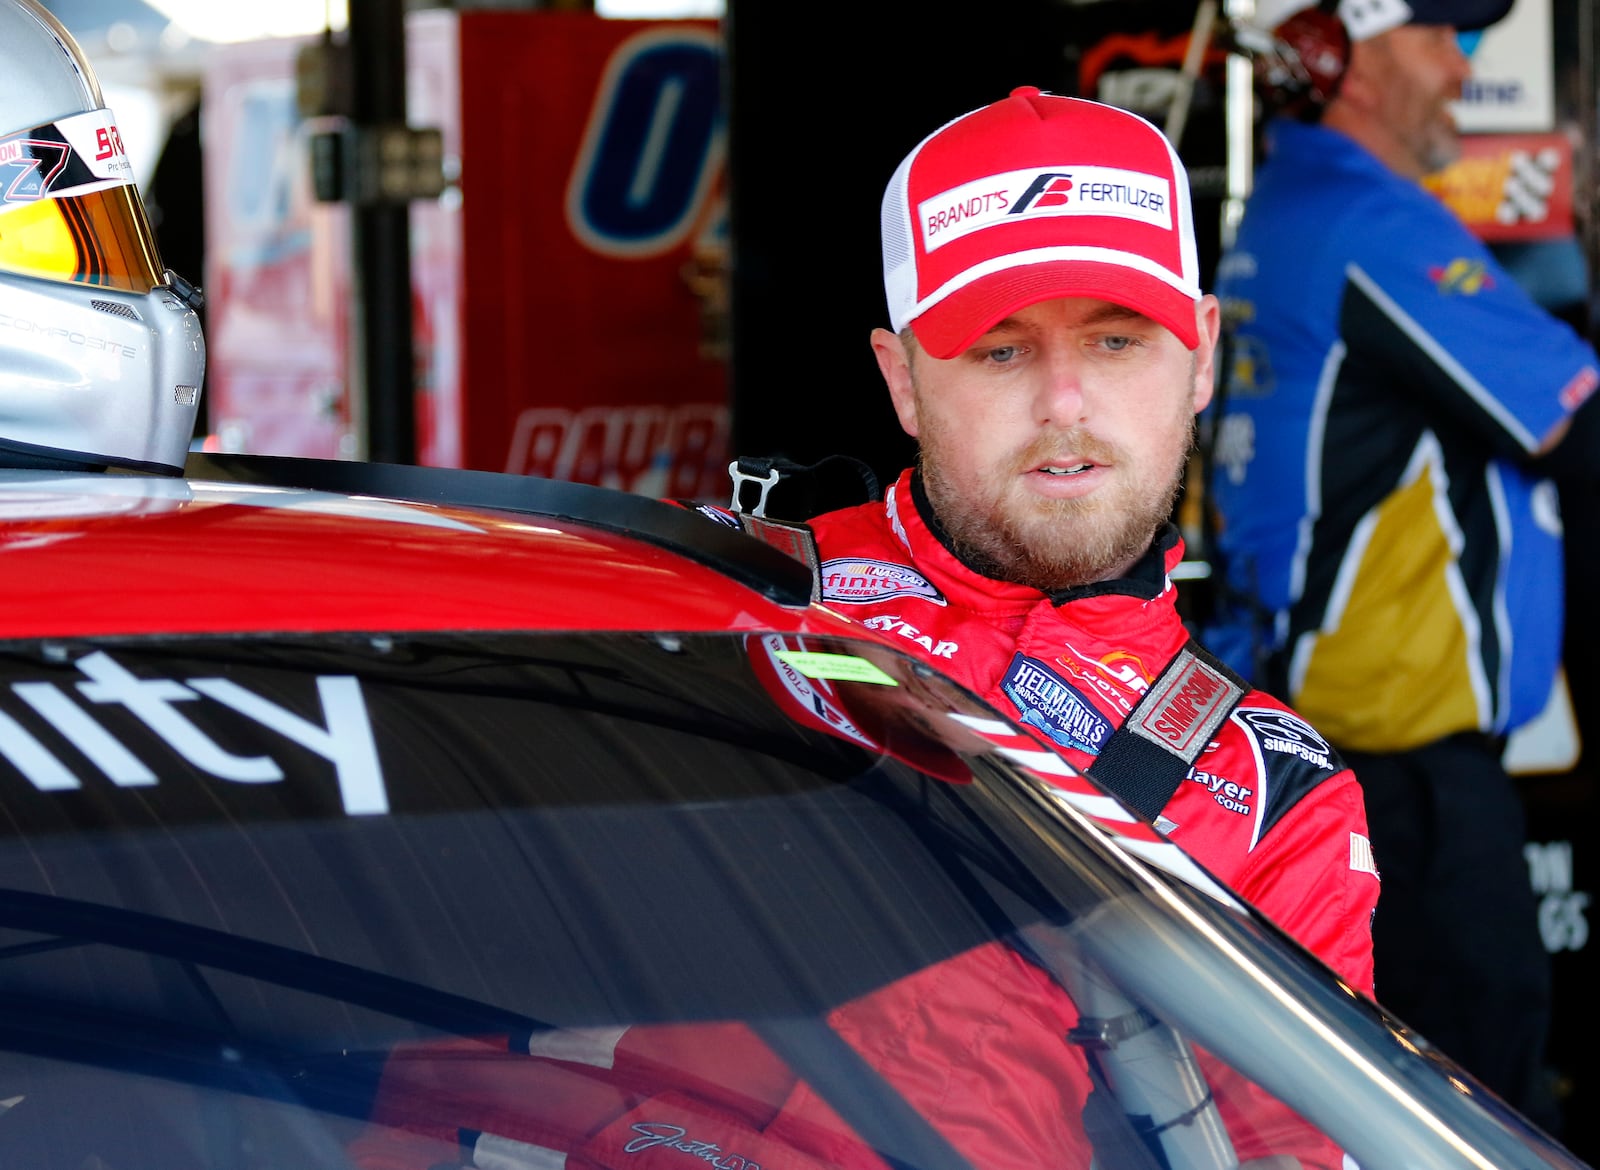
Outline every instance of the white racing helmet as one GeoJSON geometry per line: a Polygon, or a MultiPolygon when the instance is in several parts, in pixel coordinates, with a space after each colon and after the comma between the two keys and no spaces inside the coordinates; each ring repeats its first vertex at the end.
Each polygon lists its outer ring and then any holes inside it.
{"type": "Polygon", "coordinates": [[[180,474],[195,424],[205,357],[196,289],[164,268],[113,115],[105,107],[93,70],[70,34],[34,0],[0,0],[0,466],[113,466],[180,474]]]}

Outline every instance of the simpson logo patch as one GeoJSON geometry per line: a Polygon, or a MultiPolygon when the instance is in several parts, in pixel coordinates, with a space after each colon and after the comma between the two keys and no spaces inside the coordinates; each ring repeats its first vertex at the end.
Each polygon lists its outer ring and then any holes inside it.
{"type": "Polygon", "coordinates": [[[1266,751],[1292,756],[1323,770],[1332,771],[1337,770],[1333,749],[1308,723],[1289,712],[1259,708],[1241,708],[1236,714],[1254,734],[1261,748],[1266,751]]]}
{"type": "Polygon", "coordinates": [[[836,558],[822,562],[820,567],[821,597],[825,600],[848,604],[870,603],[893,597],[915,596],[929,600],[941,606],[947,604],[946,599],[927,579],[908,566],[880,560],[855,558],[836,558]]]}
{"type": "Polygon", "coordinates": [[[1224,676],[1186,650],[1180,653],[1172,665],[1155,683],[1128,725],[1132,732],[1191,761],[1196,758],[1229,712],[1243,690],[1224,676]]]}
{"type": "Polygon", "coordinates": [[[1063,165],[1012,171],[969,182],[929,198],[918,205],[918,221],[928,253],[966,235],[1017,217],[1076,215],[1112,216],[1170,229],[1173,223],[1169,182],[1160,176],[1115,168],[1063,165]]]}
{"type": "Polygon", "coordinates": [[[1001,688],[1017,709],[1023,723],[1042,730],[1054,743],[1097,755],[1112,734],[1113,726],[1084,696],[1040,661],[1019,654],[1014,656],[1001,682],[1001,688]]]}

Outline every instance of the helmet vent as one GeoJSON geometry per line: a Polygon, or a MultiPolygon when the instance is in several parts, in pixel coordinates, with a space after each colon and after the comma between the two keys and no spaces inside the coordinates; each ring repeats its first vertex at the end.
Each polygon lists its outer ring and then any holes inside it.
{"type": "Polygon", "coordinates": [[[94,299],[90,301],[91,307],[99,311],[136,321],[141,319],[137,311],[125,303],[94,299]]]}

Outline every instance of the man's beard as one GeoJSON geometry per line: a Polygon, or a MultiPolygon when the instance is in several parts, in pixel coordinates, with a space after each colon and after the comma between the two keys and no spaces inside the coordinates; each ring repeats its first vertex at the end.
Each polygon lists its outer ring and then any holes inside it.
{"type": "Polygon", "coordinates": [[[1415,146],[1416,157],[1424,175],[1432,175],[1444,170],[1461,158],[1463,149],[1454,120],[1446,113],[1442,113],[1428,125],[1420,130],[1418,140],[1415,146]]]}
{"type": "Polygon", "coordinates": [[[1185,439],[1173,462],[1142,483],[1136,477],[1119,481],[1083,498],[1049,499],[1022,494],[1019,477],[1049,461],[1058,452],[1071,452],[1073,457],[1128,468],[1126,455],[1076,427],[1039,438],[1009,466],[964,489],[947,481],[940,456],[946,444],[961,441],[940,425],[922,430],[919,462],[928,498],[954,552],[970,567],[987,577],[1028,586],[1047,594],[1113,578],[1146,552],[1159,528],[1171,519],[1182,480],[1185,459],[1195,437],[1194,416],[1184,413],[1185,439]]]}

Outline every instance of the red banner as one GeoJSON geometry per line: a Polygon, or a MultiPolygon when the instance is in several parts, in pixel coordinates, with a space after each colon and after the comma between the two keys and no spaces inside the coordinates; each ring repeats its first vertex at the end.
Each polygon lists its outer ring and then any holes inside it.
{"type": "MultiPolygon", "coordinates": [[[[720,36],[714,22],[610,20],[577,10],[435,11],[412,13],[407,22],[409,122],[439,128],[459,179],[443,199],[411,204],[418,462],[535,474],[658,494],[721,500],[727,496],[726,215],[720,36]]],[[[318,127],[295,117],[294,56],[304,42],[280,41],[217,48],[204,83],[208,239],[219,242],[206,263],[211,367],[206,391],[215,444],[229,451],[334,457],[358,454],[362,421],[348,391],[351,299],[348,207],[311,200],[308,137],[318,127]]]]}

